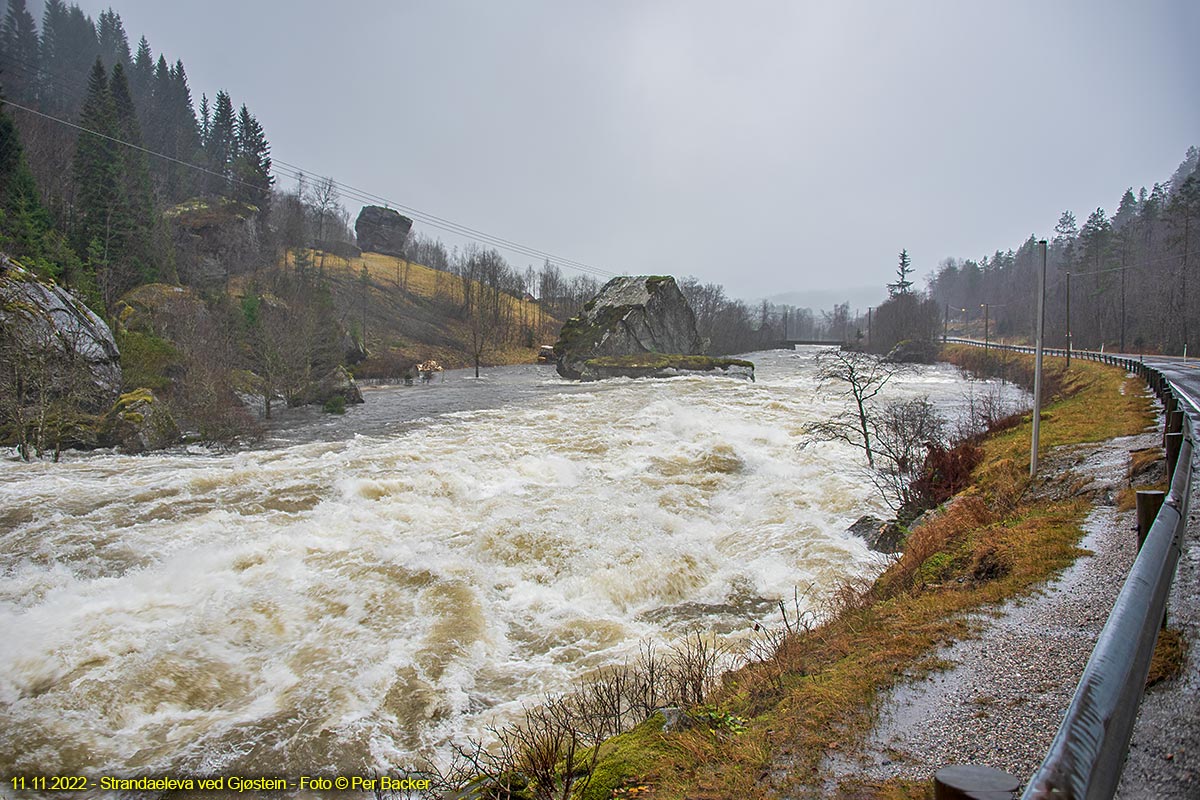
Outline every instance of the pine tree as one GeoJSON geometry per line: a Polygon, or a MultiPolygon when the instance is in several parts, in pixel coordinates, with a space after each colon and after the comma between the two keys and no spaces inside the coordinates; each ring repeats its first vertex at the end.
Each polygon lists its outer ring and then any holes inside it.
{"type": "Polygon", "coordinates": [[[2,66],[3,91],[6,96],[16,101],[26,103],[35,101],[38,93],[37,78],[39,66],[39,42],[34,19],[27,9],[25,0],[11,0],[0,33],[0,49],[6,57],[2,66]]]}
{"type": "Polygon", "coordinates": [[[911,261],[905,248],[899,253],[899,261],[897,269],[898,278],[896,282],[887,285],[890,297],[909,294],[913,283],[907,276],[912,273],[911,261]]]}
{"type": "Polygon", "coordinates": [[[236,133],[236,156],[233,168],[233,194],[235,198],[256,206],[265,211],[269,203],[272,183],[270,149],[261,126],[243,103],[238,117],[236,133]]]}

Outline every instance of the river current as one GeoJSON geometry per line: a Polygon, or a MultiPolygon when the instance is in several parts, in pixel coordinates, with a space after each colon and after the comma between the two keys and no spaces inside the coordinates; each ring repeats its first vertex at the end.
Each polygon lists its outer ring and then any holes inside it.
{"type": "MultiPolygon", "coordinates": [[[[882,562],[844,529],[863,512],[885,513],[861,474],[857,452],[835,443],[799,448],[805,424],[835,414],[841,403],[817,393],[812,350],[753,353],[757,383],[707,377],[577,384],[561,380],[549,366],[488,369],[480,380],[457,370],[427,386],[369,388],[365,404],[340,417],[291,411],[259,449],[220,454],[197,448],[136,457],[108,453],[68,454],[62,464],[0,461],[0,774],[332,774],[411,765],[516,714],[522,704],[568,687],[591,669],[626,659],[646,639],[667,642],[695,628],[737,633],[778,616],[777,599],[877,571],[882,562]]],[[[961,412],[968,383],[954,368],[938,364],[895,379],[887,398],[928,395],[949,415],[961,412]]]]}

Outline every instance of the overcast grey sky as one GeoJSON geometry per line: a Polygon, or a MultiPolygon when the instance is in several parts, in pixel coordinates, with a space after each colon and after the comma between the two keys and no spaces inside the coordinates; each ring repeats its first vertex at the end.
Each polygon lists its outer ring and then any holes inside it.
{"type": "MultiPolygon", "coordinates": [[[[693,274],[748,299],[785,292],[879,286],[892,279],[898,251],[907,247],[922,278],[945,256],[976,257],[1018,245],[1028,234],[1048,235],[1064,208],[1082,219],[1099,205],[1112,213],[1123,190],[1167,179],[1192,144],[1200,144],[1200,2],[1111,0],[983,2],[704,2],[520,0],[206,1],[113,0],[133,43],[145,33],[155,52],[185,61],[195,99],[224,87],[262,121],[276,157],[435,215],[615,272],[693,274]]],[[[95,16],[110,0],[79,0],[95,16]]],[[[505,254],[519,266],[531,259],[505,254]]]]}

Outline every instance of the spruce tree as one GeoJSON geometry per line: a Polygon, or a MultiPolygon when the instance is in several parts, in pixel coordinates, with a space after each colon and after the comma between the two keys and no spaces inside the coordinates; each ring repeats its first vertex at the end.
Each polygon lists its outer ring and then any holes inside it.
{"type": "Polygon", "coordinates": [[[15,126],[0,104],[0,250],[15,256],[26,259],[39,255],[41,238],[49,229],[49,218],[40,204],[36,185],[23,156],[23,149],[15,126]]]}
{"type": "Polygon", "coordinates": [[[247,106],[242,104],[238,118],[236,133],[236,156],[233,169],[233,194],[235,198],[256,206],[265,211],[269,203],[272,183],[270,149],[263,130],[255,117],[248,112],[247,106]]]}
{"type": "Polygon", "coordinates": [[[27,9],[25,0],[11,0],[0,33],[0,48],[6,57],[2,65],[3,71],[2,77],[4,94],[11,99],[24,103],[35,102],[38,92],[36,79],[39,67],[39,42],[34,19],[27,9]]]}
{"type": "Polygon", "coordinates": [[[910,259],[905,248],[899,253],[899,262],[897,270],[898,277],[896,282],[887,285],[890,297],[909,294],[913,283],[907,276],[913,271],[910,259]]]}
{"type": "Polygon", "coordinates": [[[199,125],[199,134],[201,146],[206,148],[209,137],[211,125],[211,111],[206,94],[202,94],[200,106],[199,125]]]}
{"type": "Polygon", "coordinates": [[[235,116],[230,96],[223,89],[217,92],[210,129],[205,148],[206,154],[206,165],[211,174],[207,176],[207,194],[222,195],[227,191],[236,141],[235,116]]]}
{"type": "Polygon", "coordinates": [[[121,290],[135,283],[152,281],[158,279],[157,260],[154,243],[156,216],[149,172],[145,153],[140,149],[142,142],[136,111],[122,65],[118,62],[112,70],[109,86],[118,138],[132,146],[119,146],[116,151],[119,166],[118,211],[119,248],[123,268],[121,290]]]}
{"type": "Polygon", "coordinates": [[[129,42],[120,16],[110,8],[99,15],[96,26],[96,33],[100,56],[107,66],[111,67],[119,63],[127,67],[132,63],[129,42]]]}
{"type": "MultiPolygon", "coordinates": [[[[169,111],[170,138],[168,155],[188,163],[196,163],[202,160],[199,126],[192,103],[192,98],[184,66],[181,60],[177,60],[171,71],[171,99],[169,111]]],[[[180,202],[195,193],[197,178],[193,171],[180,167],[175,170],[175,180],[169,188],[168,198],[171,203],[180,202]]]]}
{"type": "Polygon", "coordinates": [[[88,273],[99,288],[106,305],[116,298],[114,277],[110,268],[117,248],[117,222],[120,187],[118,145],[108,137],[117,138],[116,116],[107,74],[101,61],[98,57],[92,70],[78,124],[88,131],[79,135],[74,163],[76,193],[77,223],[74,236],[77,250],[89,254],[88,273]]]}
{"type": "Polygon", "coordinates": [[[142,129],[146,128],[147,115],[152,102],[151,97],[154,74],[154,64],[153,55],[147,39],[144,35],[139,42],[137,52],[134,58],[129,76],[130,89],[135,103],[140,113],[140,121],[142,129]]]}

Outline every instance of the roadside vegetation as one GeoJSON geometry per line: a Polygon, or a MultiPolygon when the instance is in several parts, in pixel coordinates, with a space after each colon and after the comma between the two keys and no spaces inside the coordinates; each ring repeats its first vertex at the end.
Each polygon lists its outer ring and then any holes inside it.
{"type": "MultiPolygon", "coordinates": [[[[757,626],[752,638],[734,652],[698,634],[662,658],[599,674],[570,697],[551,700],[548,709],[575,708],[573,722],[547,724],[545,711],[532,712],[524,722],[498,734],[502,746],[487,757],[486,769],[461,769],[483,763],[478,749],[442,779],[447,794],[471,785],[484,796],[533,798],[606,797],[705,798],[787,796],[926,797],[928,783],[826,785],[821,763],[834,752],[851,758],[874,724],[880,692],[900,681],[942,668],[937,648],[973,633],[968,614],[1034,590],[1080,556],[1081,525],[1091,505],[1085,497],[1053,498],[1028,477],[1029,415],[997,420],[973,442],[981,452],[969,485],[908,534],[904,551],[873,582],[849,583],[820,599],[799,594],[781,609],[775,626],[757,626]]],[[[1151,405],[1141,381],[1105,365],[1047,359],[1047,387],[1041,434],[1043,450],[1139,433],[1153,421],[1151,405]]],[[[1002,363],[977,349],[950,347],[942,357],[969,370],[992,375],[1000,367],[1015,375],[1025,372],[1032,357],[1012,356],[1002,363]]]]}

